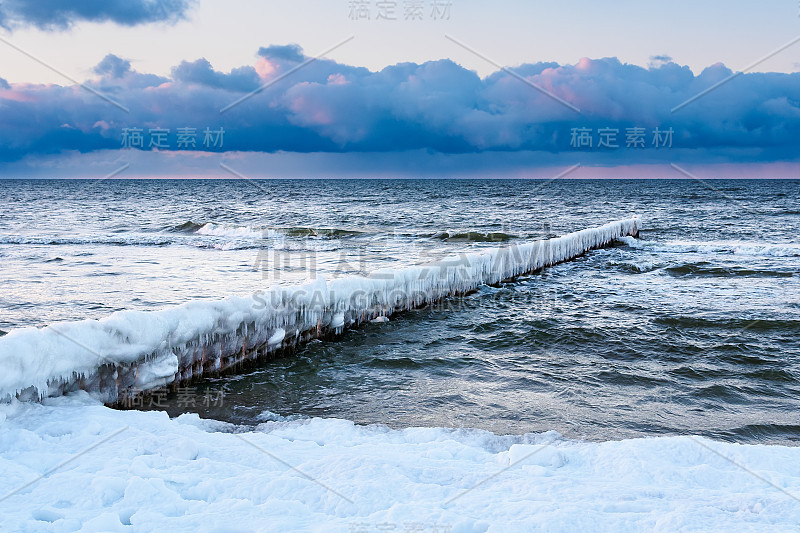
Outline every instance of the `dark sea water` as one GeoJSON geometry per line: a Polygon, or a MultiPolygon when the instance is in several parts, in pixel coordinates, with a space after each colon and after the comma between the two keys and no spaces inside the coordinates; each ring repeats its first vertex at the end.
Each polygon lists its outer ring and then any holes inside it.
{"type": "Polygon", "coordinates": [[[422,263],[456,252],[563,234],[637,214],[644,220],[641,236],[497,287],[491,287],[348,333],[336,341],[315,342],[291,357],[261,364],[257,368],[198,383],[194,405],[171,394],[166,406],[171,415],[186,411],[243,424],[254,424],[280,416],[340,417],[362,424],[485,428],[499,434],[556,430],[566,436],[594,440],[690,433],[735,441],[795,445],[800,443],[800,181],[586,180],[530,181],[384,180],[202,181],[0,181],[0,331],[103,316],[122,309],[156,310],[194,300],[249,294],[276,284],[293,284],[313,276],[338,277],[422,263]],[[225,401],[203,402],[199,398],[211,396],[225,401]]]}

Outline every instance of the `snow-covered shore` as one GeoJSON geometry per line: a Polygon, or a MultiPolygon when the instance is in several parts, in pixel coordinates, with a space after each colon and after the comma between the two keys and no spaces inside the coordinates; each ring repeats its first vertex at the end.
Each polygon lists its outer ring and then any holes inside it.
{"type": "Polygon", "coordinates": [[[329,419],[277,420],[249,430],[186,415],[170,420],[164,412],[113,411],[82,392],[37,403],[17,402],[0,405],[0,531],[328,531],[577,532],[678,531],[797,532],[800,516],[800,480],[800,448],[722,443],[688,436],[590,443],[564,440],[554,433],[507,437],[476,430],[426,429],[391,430],[384,427],[360,427],[346,421],[329,419]]]}

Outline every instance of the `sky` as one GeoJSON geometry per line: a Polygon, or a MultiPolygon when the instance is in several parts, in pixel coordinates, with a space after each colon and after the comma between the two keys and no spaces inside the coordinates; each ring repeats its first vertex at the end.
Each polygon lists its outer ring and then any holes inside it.
{"type": "Polygon", "coordinates": [[[239,174],[255,177],[551,177],[567,171],[570,177],[687,177],[697,172],[706,177],[795,177],[799,176],[800,90],[800,7],[796,1],[775,0],[766,5],[748,1],[596,1],[352,0],[231,1],[193,0],[109,0],[101,3],[72,0],[5,0],[0,8],[0,177],[98,177],[119,171],[119,177],[230,177],[239,174]]]}

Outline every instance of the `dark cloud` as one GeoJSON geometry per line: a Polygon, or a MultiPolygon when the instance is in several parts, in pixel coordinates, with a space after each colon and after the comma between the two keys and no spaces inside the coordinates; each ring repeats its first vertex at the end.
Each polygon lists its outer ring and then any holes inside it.
{"type": "Polygon", "coordinates": [[[95,73],[102,75],[107,75],[112,78],[121,78],[127,73],[131,71],[131,65],[129,61],[112,54],[108,54],[93,69],[95,73]]]}
{"type": "Polygon", "coordinates": [[[261,47],[258,51],[259,56],[270,59],[276,59],[291,62],[299,62],[303,61],[305,57],[303,53],[303,49],[297,44],[291,44],[289,45],[271,45],[267,47],[261,47]]]}
{"type": "Polygon", "coordinates": [[[43,29],[64,29],[79,21],[102,22],[108,21],[128,26],[158,22],[172,23],[184,17],[195,0],[4,0],[0,5],[0,26],[11,29],[24,26],[33,26],[43,29]]]}
{"type": "Polygon", "coordinates": [[[615,58],[583,59],[574,65],[539,63],[522,65],[515,69],[529,84],[501,71],[484,78],[449,60],[397,64],[375,72],[322,59],[309,64],[273,84],[268,83],[296,65],[302,54],[298,46],[262,48],[258,64],[220,73],[205,58],[177,65],[169,78],[134,71],[126,60],[109,55],[95,68],[100,78],[86,83],[131,109],[127,114],[80,87],[20,84],[0,95],[0,160],[8,161],[39,154],[119,148],[122,128],[169,128],[173,136],[182,127],[226,129],[224,151],[268,152],[389,153],[415,152],[454,154],[527,152],[553,154],[566,159],[605,164],[669,162],[679,154],[680,161],[759,162],[800,160],[795,141],[800,134],[800,74],[750,73],[738,76],[676,112],[672,109],[733,74],[724,64],[713,65],[696,75],[689,68],[670,61],[649,69],[622,63],[615,58]],[[574,128],[590,128],[595,134],[593,149],[577,150],[570,144],[574,128]],[[654,128],[673,129],[673,151],[650,147],[654,128]],[[618,149],[598,150],[597,132],[602,128],[616,129],[618,149]],[[626,148],[626,129],[645,129],[647,149],[626,148]],[[221,113],[222,109],[266,83],[264,90],[221,113]],[[580,109],[580,114],[552,98],[551,94],[580,109]]]}
{"type": "Polygon", "coordinates": [[[184,61],[172,70],[172,76],[176,81],[188,84],[194,84],[233,91],[253,91],[261,85],[260,78],[253,67],[247,66],[236,68],[227,74],[215,71],[206,59],[202,58],[192,62],[184,61]]]}
{"type": "Polygon", "coordinates": [[[99,79],[87,81],[84,85],[97,90],[102,93],[117,99],[118,95],[141,89],[156,87],[170,81],[168,78],[152,74],[140,73],[133,69],[129,60],[117,56],[113,54],[108,54],[92,69],[96,74],[101,75],[99,79]]]}
{"type": "Polygon", "coordinates": [[[655,55],[650,57],[650,65],[658,66],[663,64],[672,62],[673,58],[668,55],[655,55]]]}
{"type": "Polygon", "coordinates": [[[0,78],[0,89],[10,89],[10,85],[9,84],[4,78],[0,78]]]}

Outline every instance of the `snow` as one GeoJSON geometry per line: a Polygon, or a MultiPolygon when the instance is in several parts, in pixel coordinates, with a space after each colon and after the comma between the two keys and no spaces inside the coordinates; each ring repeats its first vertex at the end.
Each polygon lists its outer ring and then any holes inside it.
{"type": "Polygon", "coordinates": [[[540,531],[556,532],[701,531],[796,532],[800,517],[800,487],[800,448],[722,443],[688,436],[589,443],[565,440],[554,432],[503,437],[479,430],[428,428],[393,430],[380,426],[359,426],[337,419],[275,420],[247,429],[187,414],[172,420],[163,412],[113,411],[80,392],[39,403],[12,401],[0,407],[0,531],[156,531],[412,531],[491,532],[540,531]]]}
{"type": "Polygon", "coordinates": [[[617,239],[638,233],[639,219],[631,218],[549,239],[455,255],[433,263],[402,269],[381,269],[364,278],[359,276],[330,280],[319,278],[304,285],[289,287],[276,286],[248,297],[231,297],[221,301],[197,301],[158,311],[120,311],[104,319],[62,323],[42,328],[27,328],[12,331],[0,339],[0,400],[15,397],[34,399],[80,389],[89,391],[96,397],[109,403],[177,381],[185,381],[197,375],[233,367],[246,359],[260,357],[274,350],[297,346],[328,333],[341,333],[345,328],[469,291],[567,260],[617,239]]]}

